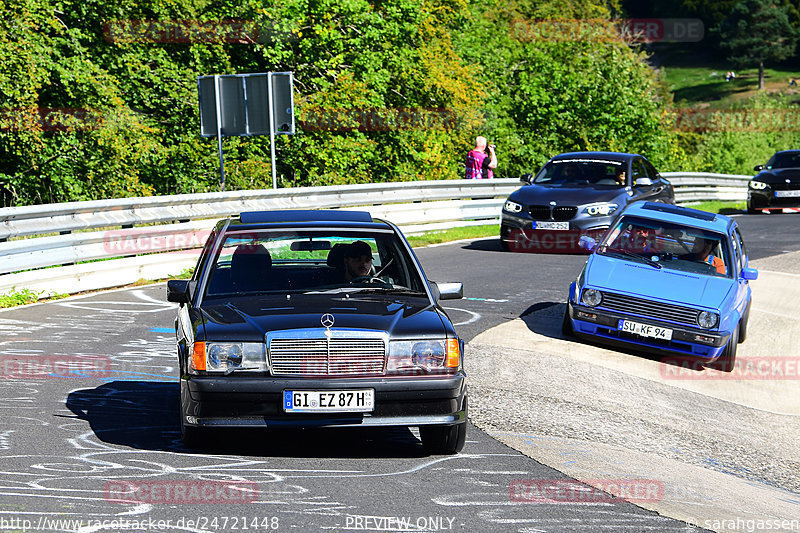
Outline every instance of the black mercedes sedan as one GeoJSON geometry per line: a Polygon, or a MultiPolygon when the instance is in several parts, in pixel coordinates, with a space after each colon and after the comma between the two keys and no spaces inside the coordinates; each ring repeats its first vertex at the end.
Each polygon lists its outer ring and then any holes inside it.
{"type": "Polygon", "coordinates": [[[765,165],[758,165],[753,168],[759,173],[751,179],[748,185],[748,197],[747,208],[749,213],[757,213],[767,209],[780,210],[784,208],[795,208],[800,207],[800,150],[787,150],[775,153],[765,165]]]}
{"type": "Polygon", "coordinates": [[[524,252],[579,252],[578,239],[583,235],[599,238],[609,226],[617,213],[630,203],[641,200],[674,204],[674,188],[643,155],[613,152],[575,152],[560,154],[550,160],[535,175],[525,174],[519,179],[526,184],[510,195],[504,205],[501,215],[500,239],[503,249],[524,252]]]}
{"type": "Polygon", "coordinates": [[[205,244],[191,280],[169,280],[166,299],[180,304],[175,326],[180,377],[180,421],[183,439],[188,447],[202,446],[208,429],[238,427],[348,427],[393,426],[418,427],[423,446],[430,453],[457,454],[464,446],[467,424],[467,393],[463,359],[463,342],[438,301],[462,297],[462,283],[437,283],[428,281],[410,245],[393,223],[372,218],[368,212],[328,210],[288,210],[264,212],[246,212],[218,223],[205,244]]]}

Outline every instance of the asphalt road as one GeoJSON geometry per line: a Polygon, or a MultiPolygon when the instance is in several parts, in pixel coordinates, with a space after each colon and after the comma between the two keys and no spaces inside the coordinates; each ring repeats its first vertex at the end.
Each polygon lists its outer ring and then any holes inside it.
{"type": "MultiPolygon", "coordinates": [[[[6,406],[0,420],[0,529],[54,531],[524,531],[699,531],[687,522],[665,517],[678,515],[658,506],[685,497],[689,485],[672,483],[668,470],[596,470],[588,477],[574,466],[586,463],[586,454],[563,460],[578,451],[561,440],[572,436],[581,451],[589,440],[613,448],[627,443],[655,465],[675,441],[668,425],[656,423],[652,412],[629,408],[616,396],[608,419],[574,394],[566,377],[586,369],[552,351],[553,335],[542,346],[503,346],[509,340],[527,342],[519,331],[499,329],[525,323],[522,333],[547,333],[548,318],[563,301],[566,287],[582,266],[585,257],[502,253],[495,239],[420,249],[419,255],[431,280],[465,282],[466,300],[445,302],[460,333],[466,340],[474,421],[492,434],[471,426],[464,452],[454,457],[425,455],[414,432],[406,429],[358,431],[247,431],[225,433],[214,448],[201,454],[182,448],[177,421],[177,376],[172,329],[175,306],[164,301],[164,285],[114,291],[0,312],[0,392],[6,406]],[[59,360],[87,361],[104,370],[93,375],[54,370],[37,379],[9,374],[7,362],[33,359],[55,365],[59,360]],[[590,486],[609,487],[615,484],[636,504],[616,500],[590,486]],[[561,380],[539,391],[536,379],[561,373],[561,380]],[[218,490],[234,482],[245,488],[235,493],[218,490]],[[478,378],[484,375],[507,380],[502,386],[478,378]],[[593,483],[575,485],[562,471],[593,483]],[[511,358],[521,371],[509,376],[511,358]],[[200,490],[201,499],[186,496],[200,490]],[[542,501],[541,494],[560,496],[542,501]]],[[[775,233],[781,249],[800,249],[789,215],[782,221],[773,215],[742,220],[751,256],[769,257],[768,234],[775,233]]],[[[592,371],[595,396],[620,383],[619,373],[600,374],[592,371]]],[[[706,458],[724,465],[735,449],[711,448],[706,458]]],[[[737,479],[748,480],[748,472],[732,472],[737,479]]],[[[749,453],[747,461],[759,462],[758,453],[749,453]]],[[[637,380],[633,393],[646,391],[637,380]]],[[[726,423],[737,424],[736,412],[726,423]]],[[[756,422],[748,411],[748,427],[756,422]]],[[[681,417],[672,412],[670,424],[681,417]]]]}

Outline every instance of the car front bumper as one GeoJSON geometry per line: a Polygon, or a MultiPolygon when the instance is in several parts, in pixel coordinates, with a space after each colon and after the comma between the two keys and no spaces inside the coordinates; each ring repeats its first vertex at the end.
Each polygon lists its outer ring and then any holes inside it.
{"type": "Polygon", "coordinates": [[[391,426],[452,425],[466,423],[466,376],[461,372],[447,377],[393,377],[371,378],[311,378],[293,379],[269,377],[222,376],[182,376],[181,381],[181,415],[185,425],[199,427],[358,427],[391,426]],[[288,413],[283,411],[283,390],[346,390],[350,389],[375,389],[374,411],[367,413],[288,413]]]}
{"type": "MultiPolygon", "coordinates": [[[[759,190],[748,189],[748,206],[751,210],[764,209],[777,209],[786,207],[789,208],[800,207],[800,196],[792,196],[784,197],[776,196],[776,192],[781,192],[785,193],[790,191],[759,190]]],[[[793,193],[797,193],[797,191],[791,191],[793,193]]]]}
{"type": "Polygon", "coordinates": [[[670,355],[696,356],[711,361],[719,358],[732,333],[713,332],[699,328],[686,327],[641,317],[627,315],[576,304],[568,302],[568,311],[575,335],[582,338],[594,340],[619,347],[638,349],[670,355]],[[621,331],[618,326],[623,319],[647,324],[672,330],[672,340],[667,340],[644,337],[621,331]],[[697,337],[703,337],[702,341],[697,337]]]}
{"type": "Polygon", "coordinates": [[[531,252],[582,253],[588,253],[579,247],[578,243],[581,236],[588,236],[596,239],[600,239],[611,223],[613,216],[608,216],[585,218],[579,216],[568,221],[569,229],[565,230],[538,229],[534,227],[534,221],[530,218],[522,217],[501,212],[501,222],[500,237],[512,251],[531,252]]]}

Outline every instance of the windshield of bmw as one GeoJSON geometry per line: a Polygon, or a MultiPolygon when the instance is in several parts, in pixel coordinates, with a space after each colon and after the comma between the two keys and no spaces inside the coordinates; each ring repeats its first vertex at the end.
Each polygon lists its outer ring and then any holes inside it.
{"type": "Polygon", "coordinates": [[[217,251],[204,293],[208,297],[263,293],[318,292],[388,292],[394,294],[425,294],[424,286],[417,269],[401,241],[392,233],[333,231],[329,230],[229,232],[217,251]]]}
{"type": "Polygon", "coordinates": [[[543,185],[562,187],[571,187],[583,185],[603,185],[615,187],[620,187],[626,185],[627,181],[625,174],[626,165],[622,162],[606,160],[572,159],[550,161],[536,176],[533,183],[543,185]]]}
{"type": "Polygon", "coordinates": [[[662,268],[722,277],[730,277],[728,241],[723,234],[666,222],[631,216],[624,216],[609,231],[598,250],[598,254],[627,259],[647,264],[655,268],[662,268]]]}
{"type": "Polygon", "coordinates": [[[783,153],[775,154],[770,160],[767,165],[767,168],[772,169],[795,168],[800,168],[800,152],[787,152],[783,153]]]}

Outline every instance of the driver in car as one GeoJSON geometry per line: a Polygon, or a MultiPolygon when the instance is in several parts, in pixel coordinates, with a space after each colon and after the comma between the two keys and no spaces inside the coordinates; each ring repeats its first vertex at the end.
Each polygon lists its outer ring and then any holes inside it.
{"type": "Polygon", "coordinates": [[[347,246],[344,252],[345,281],[349,281],[359,277],[369,276],[372,274],[373,262],[372,250],[366,242],[362,241],[355,241],[347,246]]]}
{"type": "Polygon", "coordinates": [[[714,240],[697,237],[693,245],[692,251],[687,258],[696,261],[705,263],[711,266],[720,274],[725,275],[727,271],[723,258],[718,257],[712,253],[717,244],[714,240]]]}

